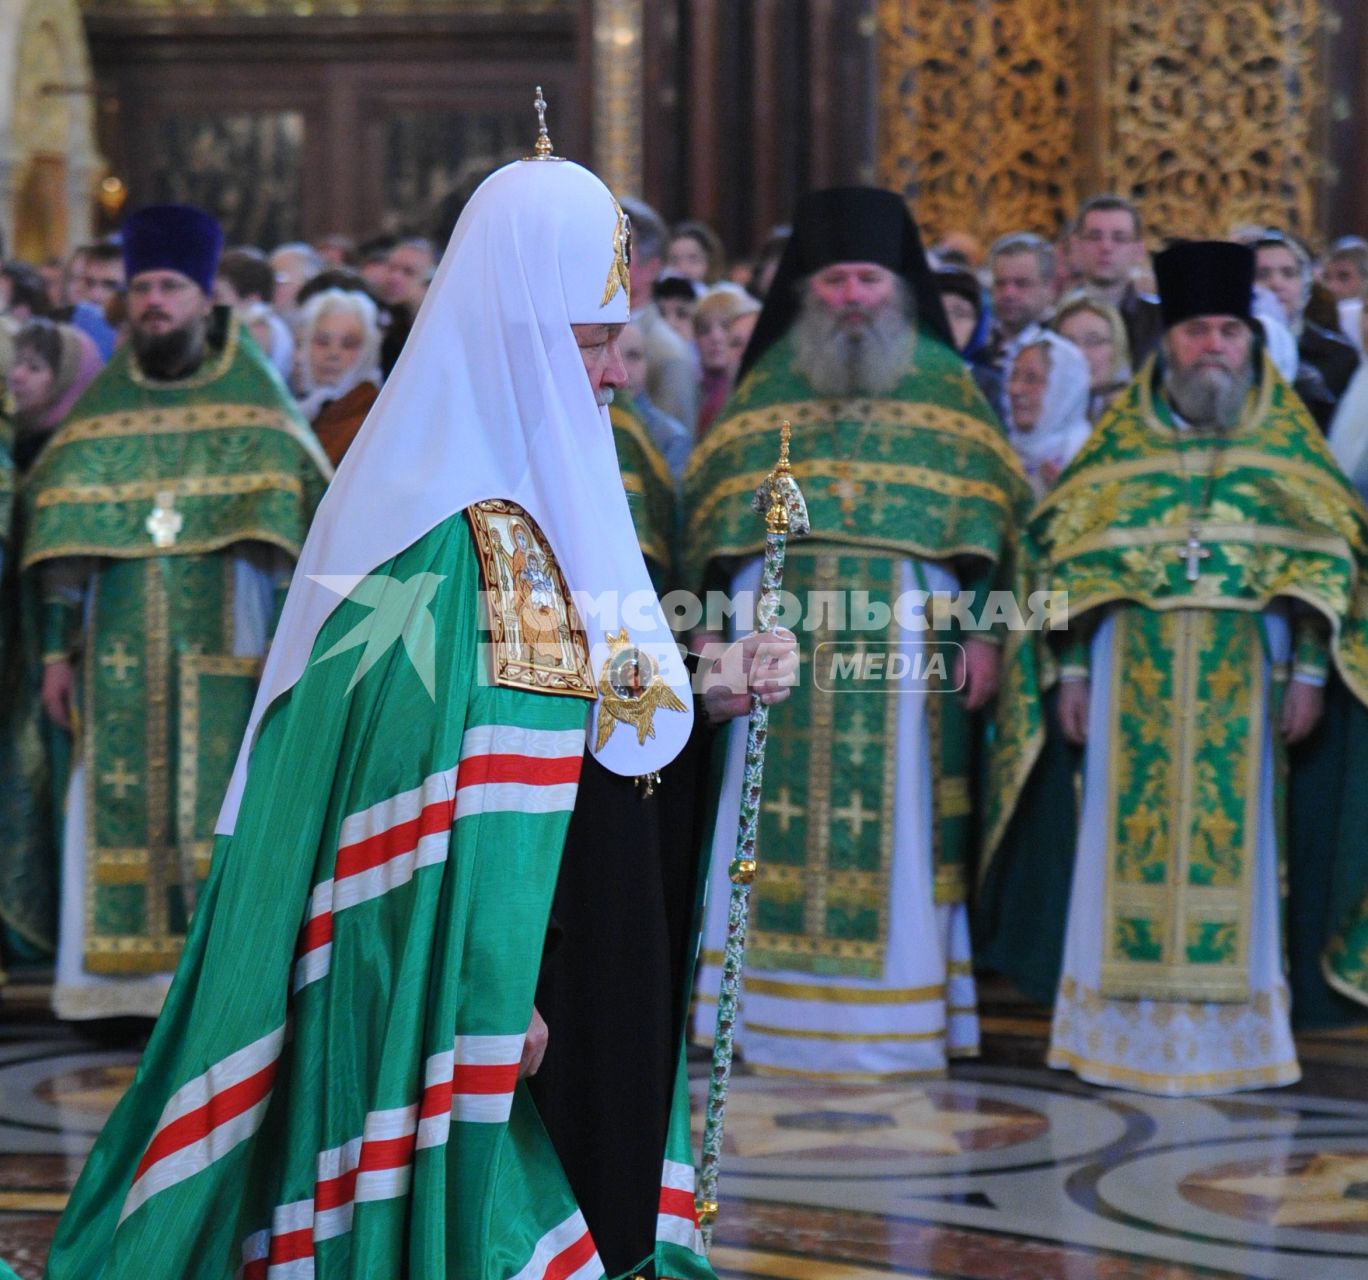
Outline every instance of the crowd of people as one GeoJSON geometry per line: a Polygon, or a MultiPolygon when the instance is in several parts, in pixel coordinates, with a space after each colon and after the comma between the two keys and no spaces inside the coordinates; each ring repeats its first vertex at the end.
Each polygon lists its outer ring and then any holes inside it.
{"type": "MultiPolygon", "coordinates": [[[[445,255],[422,239],[227,249],[212,217],[184,206],[153,206],[51,270],[5,264],[0,359],[8,387],[0,763],[0,944],[9,967],[55,962],[54,1007],[64,1019],[167,1014],[148,1054],[169,1081],[224,1063],[284,1061],[284,990],[205,1021],[236,926],[288,971],[300,1013],[289,1087],[310,1098],[341,1048],[329,966],[358,965],[342,911],[393,893],[439,860],[424,843],[460,817],[465,758],[537,761],[535,775],[499,775],[505,789],[579,780],[498,836],[529,884],[500,929],[469,915],[476,953],[521,946],[513,990],[537,1004],[473,1018],[471,1064],[539,1078],[537,1106],[607,1269],[617,1275],[664,1239],[688,1246],[660,1274],[700,1275],[692,1218],[671,1229],[655,1182],[618,1241],[623,1176],[583,1134],[588,1097],[610,1130],[638,1096],[635,1152],[678,1194],[689,1158],[674,1051],[688,1030],[710,1042],[721,973],[737,818],[747,800],[745,688],[713,686],[691,735],[677,670],[625,625],[599,673],[566,594],[593,571],[635,582],[639,548],[656,595],[726,593],[729,634],[701,602],[685,636],[705,663],[751,629],[766,535],[748,500],[776,459],[786,421],[813,531],[787,552],[803,676],[762,690],[772,702],[747,974],[734,1040],[752,1069],[822,1080],[888,1080],[939,1072],[980,1047],[975,972],[992,967],[1055,1008],[1047,1061],[1093,1082],[1166,1094],[1221,1093],[1298,1079],[1292,1024],[1354,1018],[1368,998],[1368,859],[1354,771],[1368,742],[1368,384],[1362,371],[1368,240],[1339,240],[1321,257],[1276,227],[1150,247],[1135,205],[1100,194],[1054,239],[1023,229],[984,247],[960,231],[925,249],[903,199],[868,187],[811,193],[753,256],[735,264],[703,222],[668,224],[638,199],[604,200],[591,174],[563,212],[511,212],[583,170],[500,170],[463,218],[445,255]],[[432,654],[470,619],[446,596],[416,623],[451,575],[486,588],[495,695],[467,693],[432,654]],[[608,407],[631,554],[602,487],[602,444],[553,427],[593,413],[550,330],[572,332],[598,409],[608,407]],[[248,886],[293,822],[327,852],[280,873],[279,902],[254,925],[248,886]],[[368,716],[388,734],[412,722],[436,744],[455,723],[462,766],[450,777],[422,744],[375,767],[368,716]],[[383,651],[317,602],[333,592],[393,620],[383,651]],[[553,268],[507,229],[523,220],[573,246],[553,268]],[[576,696],[598,706],[582,772],[575,740],[576,696]],[[873,650],[908,656],[912,678],[870,673],[873,650]],[[612,1069],[584,1067],[614,1034],[633,1044],[612,1069]],[[575,200],[613,233],[580,244],[575,200]],[[326,661],[365,646],[349,684],[326,661]],[[633,992],[651,992],[634,1028],[619,1026],[633,992]],[[364,578],[338,568],[365,546],[364,578]]],[[[147,1200],[190,1176],[161,1147],[169,1100],[149,1084],[115,1121],[120,1158],[88,1174],[84,1244],[65,1241],[72,1267],[147,1200]]],[[[391,1020],[411,1017],[409,1055],[442,1053],[412,992],[459,1001],[441,951],[388,932],[391,1020]]],[[[255,1200],[224,1231],[266,1223],[242,1244],[244,1266],[275,1253],[282,1229],[255,1200]]],[[[294,1186],[290,1152],[267,1179],[294,1186]]],[[[329,1137],[306,1139],[302,1178],[329,1137]]]]}

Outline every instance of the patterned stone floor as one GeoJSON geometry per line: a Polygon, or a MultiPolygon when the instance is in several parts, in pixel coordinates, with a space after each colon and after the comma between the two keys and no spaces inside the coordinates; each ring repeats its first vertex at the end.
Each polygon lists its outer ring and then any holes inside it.
{"type": "MultiPolygon", "coordinates": [[[[949,1080],[921,1085],[825,1087],[740,1076],[729,1110],[723,1206],[712,1256],[722,1278],[872,1280],[876,1277],[934,1277],[938,1280],[1363,1280],[1368,1277],[1368,1029],[1309,1036],[1298,1041],[1306,1079],[1297,1087],[1232,1099],[1164,1100],[1093,1088],[1041,1067],[1046,1012],[1010,1002],[988,1003],[983,1059],[956,1066],[949,1080]]],[[[0,1026],[0,1253],[25,1277],[39,1277],[53,1226],[96,1132],[130,1078],[137,1052],[130,1043],[100,1043],[42,1020],[10,991],[6,1006],[17,1018],[0,1026]]]]}

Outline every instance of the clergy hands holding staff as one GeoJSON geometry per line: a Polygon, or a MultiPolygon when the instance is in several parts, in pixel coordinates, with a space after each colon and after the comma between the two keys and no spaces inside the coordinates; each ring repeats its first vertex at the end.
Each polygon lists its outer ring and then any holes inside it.
{"type": "MultiPolygon", "coordinates": [[[[755,632],[726,647],[703,675],[701,691],[709,724],[718,724],[748,713],[750,693],[756,694],[765,705],[774,705],[788,698],[798,679],[799,665],[798,641],[793,633],[782,627],[768,632],[755,632]]],[[[723,642],[717,636],[705,636],[699,651],[706,660],[723,642]]]]}

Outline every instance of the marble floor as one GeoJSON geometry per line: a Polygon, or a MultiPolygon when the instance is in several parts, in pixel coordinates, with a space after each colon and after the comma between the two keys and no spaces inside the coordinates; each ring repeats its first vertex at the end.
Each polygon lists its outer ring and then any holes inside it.
{"type": "MultiPolygon", "coordinates": [[[[713,1261],[723,1279],[872,1280],[876,1277],[933,1277],[940,1280],[1364,1280],[1368,1277],[1368,1028],[1299,1038],[1305,1080],[1291,1088],[1229,1099],[1164,1100],[1093,1088],[1041,1067],[1047,1011],[992,996],[985,1001],[984,1056],[956,1066],[947,1081],[886,1087],[824,1087],[739,1076],[729,1105],[726,1161],[713,1261]]],[[[95,1134],[129,1079],[137,1057],[133,1045],[94,1041],[44,1019],[40,990],[5,990],[0,1027],[0,1253],[24,1277],[39,1277],[55,1221],[95,1134]]]]}

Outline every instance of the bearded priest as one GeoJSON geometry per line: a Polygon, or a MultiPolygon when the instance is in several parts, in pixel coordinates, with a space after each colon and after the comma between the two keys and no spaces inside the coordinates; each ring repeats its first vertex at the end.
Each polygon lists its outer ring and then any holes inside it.
{"type": "MultiPolygon", "coordinates": [[[[1030,520],[1027,543],[1049,589],[1069,592],[1069,626],[1058,666],[1058,718],[1065,737],[1084,748],[1082,803],[1048,1062],[1093,1083],[1171,1096],[1212,1094],[1290,1084],[1299,1078],[1283,964],[1279,853],[1285,749],[1311,735],[1323,712],[1323,687],[1331,661],[1356,699],[1368,702],[1368,626],[1361,586],[1368,568],[1368,516],[1300,400],[1267,357],[1251,317],[1254,254],[1242,245],[1187,241],[1156,256],[1164,329],[1160,351],[1116,402],[1030,520]]],[[[999,777],[1018,778],[1039,743],[1038,724],[1020,700],[1001,715],[996,747],[999,777]]],[[[1018,915],[1019,935],[1047,927],[1046,920],[1018,915]]]]}

